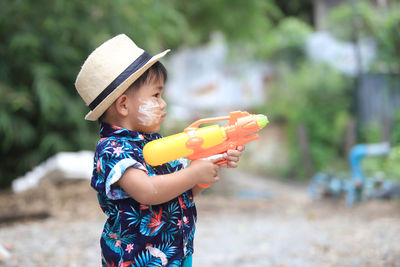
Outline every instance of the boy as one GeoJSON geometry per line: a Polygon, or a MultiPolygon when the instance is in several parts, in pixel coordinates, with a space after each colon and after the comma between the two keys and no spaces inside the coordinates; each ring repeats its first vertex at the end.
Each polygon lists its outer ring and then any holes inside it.
{"type": "MultiPolygon", "coordinates": [[[[184,168],[183,162],[177,160],[160,166],[152,167],[144,162],[142,150],[147,142],[162,137],[157,133],[165,116],[166,104],[162,98],[163,89],[167,76],[165,68],[159,61],[169,50],[154,56],[149,55],[125,35],[121,34],[107,41],[90,54],[79,72],[75,85],[78,92],[91,110],[86,116],[86,120],[99,120],[101,124],[100,139],[96,148],[91,186],[98,192],[99,205],[108,217],[101,237],[102,261],[103,266],[191,266],[191,256],[193,252],[193,241],[195,229],[196,213],[193,197],[202,190],[197,184],[209,184],[217,182],[219,166],[208,160],[198,160],[191,162],[190,167],[184,168]]],[[[228,160],[224,167],[236,167],[243,148],[236,150],[230,150],[222,156],[228,160]]]]}

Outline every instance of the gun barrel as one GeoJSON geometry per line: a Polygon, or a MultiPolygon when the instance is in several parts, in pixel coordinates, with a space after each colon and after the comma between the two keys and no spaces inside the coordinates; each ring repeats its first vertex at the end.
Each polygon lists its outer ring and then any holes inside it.
{"type": "Polygon", "coordinates": [[[257,123],[260,129],[264,128],[267,124],[269,122],[267,116],[260,114],[258,114],[256,115],[257,123]]]}
{"type": "MultiPolygon", "coordinates": [[[[249,136],[265,127],[268,122],[268,118],[264,115],[260,114],[256,115],[251,115],[247,113],[243,114],[238,112],[234,112],[228,125],[222,127],[215,125],[198,128],[199,125],[208,122],[220,121],[221,118],[204,119],[196,122],[189,127],[184,132],[149,142],[143,149],[143,156],[147,164],[154,166],[160,165],[183,157],[187,157],[191,159],[205,158],[218,153],[225,151],[229,145],[246,143],[258,139],[257,135],[249,136]],[[237,114],[242,116],[233,116],[237,114]]],[[[223,117],[224,121],[227,118],[223,117]]]]}

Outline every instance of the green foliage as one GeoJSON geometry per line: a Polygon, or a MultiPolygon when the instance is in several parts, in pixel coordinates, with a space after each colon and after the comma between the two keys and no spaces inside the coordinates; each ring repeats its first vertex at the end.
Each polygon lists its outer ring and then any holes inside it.
{"type": "Polygon", "coordinates": [[[313,15],[314,15],[313,11],[314,5],[315,0],[300,0],[282,1],[276,0],[274,1],[281,11],[287,16],[292,17],[296,17],[309,24],[311,24],[313,20],[313,15]]]}
{"type": "Polygon", "coordinates": [[[315,64],[307,61],[305,51],[305,43],[307,38],[313,31],[310,25],[297,18],[289,17],[281,20],[277,25],[265,38],[265,48],[260,50],[260,54],[266,59],[276,62],[276,76],[269,89],[269,101],[266,105],[259,107],[259,112],[272,115],[272,120],[284,120],[287,125],[287,134],[290,141],[290,165],[285,172],[287,176],[293,176],[304,177],[305,172],[301,155],[297,135],[298,127],[301,123],[306,127],[310,144],[310,152],[314,167],[318,170],[329,164],[341,153],[337,146],[340,145],[349,115],[347,111],[349,103],[347,93],[348,83],[342,75],[325,65],[315,64]]]}
{"type": "Polygon", "coordinates": [[[248,0],[250,1],[234,0],[227,1],[219,0],[187,1],[181,0],[179,5],[179,10],[184,13],[192,30],[197,36],[191,38],[198,42],[208,40],[210,32],[217,31],[223,32],[230,41],[236,41],[248,43],[253,43],[261,40],[273,26],[271,19],[277,20],[283,15],[273,2],[269,1],[248,0]]]}
{"type": "Polygon", "coordinates": [[[363,159],[362,163],[362,167],[364,172],[367,177],[376,177],[381,175],[381,178],[396,180],[400,179],[400,147],[399,146],[395,147],[392,147],[391,151],[387,157],[370,157],[363,159]]]}
{"type": "Polygon", "coordinates": [[[273,26],[273,21],[279,21],[283,15],[272,1],[209,0],[203,1],[169,0],[130,0],[100,1],[55,0],[17,1],[5,0],[0,2],[0,87],[0,136],[1,140],[0,188],[8,186],[11,181],[55,153],[63,150],[72,151],[84,149],[93,150],[98,134],[98,126],[83,119],[88,110],[76,92],[74,85],[75,78],[84,60],[95,47],[116,34],[124,33],[133,38],[138,45],[153,54],[169,48],[198,44],[208,40],[210,33],[215,30],[222,31],[230,42],[258,43],[258,47],[264,46],[261,41],[273,26]]]}
{"type": "Polygon", "coordinates": [[[396,115],[395,113],[395,118],[393,123],[393,127],[391,137],[392,143],[396,145],[400,145],[400,109],[398,109],[396,115]]]}
{"type": "Polygon", "coordinates": [[[340,5],[331,12],[328,22],[328,29],[338,37],[347,40],[354,40],[355,30],[361,38],[373,38],[377,44],[378,59],[374,64],[374,69],[378,71],[391,72],[399,73],[400,71],[400,10],[400,2],[393,0],[388,2],[389,8],[379,8],[364,0],[357,2],[353,9],[348,3],[340,5]]]}
{"type": "Polygon", "coordinates": [[[286,61],[290,64],[294,64],[299,61],[305,59],[305,55],[304,51],[306,39],[312,31],[311,26],[299,19],[292,17],[288,17],[280,21],[278,25],[265,36],[264,45],[261,49],[260,54],[266,58],[270,60],[277,61],[286,61]]]}
{"type": "MultiPolygon", "coordinates": [[[[196,45],[208,41],[211,31],[221,31],[231,45],[247,49],[264,59],[277,62],[278,67],[268,106],[261,107],[262,112],[286,121],[293,151],[291,169],[302,172],[302,165],[295,132],[298,124],[304,124],[308,130],[313,161],[316,171],[335,161],[341,152],[343,134],[348,118],[348,81],[339,74],[326,66],[312,64],[306,61],[303,49],[306,38],[313,30],[305,21],[310,21],[310,13],[303,7],[312,5],[312,0],[301,1],[217,0],[191,1],[185,0],[131,0],[99,1],[57,0],[15,1],[5,0],[0,2],[0,95],[0,135],[1,141],[0,188],[7,186],[15,178],[57,152],[87,149],[93,150],[98,134],[98,126],[83,119],[88,110],[74,88],[75,78],[84,60],[95,47],[116,34],[124,33],[133,38],[138,45],[153,54],[169,48],[174,49],[184,46],[196,45]],[[288,14],[302,18],[290,17],[284,18],[288,14]]],[[[395,12],[391,12],[388,19],[382,16],[384,30],[378,32],[376,26],[367,29],[382,40],[379,44],[388,53],[381,60],[398,59],[398,30],[395,12]]],[[[377,17],[366,9],[364,18],[377,17]]],[[[342,29],[350,29],[344,18],[342,29]]]]}
{"type": "Polygon", "coordinates": [[[348,121],[350,115],[348,111],[350,105],[348,95],[349,85],[349,81],[343,77],[340,73],[325,65],[312,63],[306,61],[299,64],[298,68],[293,69],[282,63],[277,70],[277,78],[271,87],[271,92],[269,96],[271,100],[267,106],[261,107],[261,112],[273,115],[275,120],[284,120],[287,124],[288,134],[291,144],[291,166],[289,166],[288,174],[293,170],[300,177],[304,175],[304,168],[301,158],[297,136],[297,128],[301,123],[306,127],[310,144],[310,152],[314,167],[316,171],[326,168],[341,156],[343,152],[344,142],[344,135],[348,121]]]}
{"type": "Polygon", "coordinates": [[[363,138],[365,143],[378,143],[382,141],[382,136],[381,127],[379,123],[377,122],[373,122],[375,123],[371,123],[361,129],[361,134],[363,138]]]}
{"type": "MultiPolygon", "coordinates": [[[[277,70],[274,81],[269,89],[269,102],[264,106],[260,107],[260,112],[272,115],[271,119],[285,122],[290,143],[291,162],[286,175],[296,174],[299,178],[305,174],[298,141],[297,130],[299,125],[304,125],[307,130],[314,172],[328,169],[346,166],[345,133],[350,117],[351,85],[350,80],[328,66],[308,62],[303,50],[305,41],[308,35],[312,30],[307,24],[296,18],[281,19],[277,27],[270,32],[266,44],[267,50],[262,50],[264,57],[277,61],[277,70]]],[[[373,37],[377,44],[378,58],[373,67],[392,72],[400,72],[400,66],[400,30],[399,23],[400,5],[394,1],[390,1],[390,8],[383,9],[374,7],[367,1],[358,1],[354,10],[348,2],[334,9],[329,18],[328,29],[338,37],[347,41],[353,41],[355,32],[352,24],[357,25],[358,33],[361,38],[373,37]]],[[[361,131],[367,142],[376,142],[382,139],[379,127],[371,125],[361,131]]],[[[394,123],[392,134],[393,141],[400,140],[398,127],[398,123],[394,123]]]]}
{"type": "Polygon", "coordinates": [[[400,146],[396,147],[393,147],[385,163],[384,169],[386,173],[388,178],[395,179],[400,179],[400,163],[399,165],[400,159],[400,146]]]}
{"type": "MultiPolygon", "coordinates": [[[[3,1],[0,10],[0,17],[1,21],[0,34],[2,41],[0,45],[0,56],[3,63],[0,68],[0,92],[2,96],[0,100],[0,130],[2,162],[0,172],[0,187],[5,186],[14,178],[56,152],[63,150],[87,149],[92,147],[96,139],[88,142],[88,137],[93,131],[93,125],[87,124],[81,119],[86,109],[83,103],[76,96],[73,84],[73,77],[79,68],[79,62],[83,55],[79,50],[72,47],[81,45],[77,40],[84,32],[74,34],[73,29],[74,25],[78,26],[78,22],[73,20],[80,14],[64,14],[63,11],[69,11],[67,1],[64,6],[59,0],[52,5],[44,1],[29,3],[22,1],[3,1]]],[[[77,12],[82,6],[75,6],[77,12]]]]}

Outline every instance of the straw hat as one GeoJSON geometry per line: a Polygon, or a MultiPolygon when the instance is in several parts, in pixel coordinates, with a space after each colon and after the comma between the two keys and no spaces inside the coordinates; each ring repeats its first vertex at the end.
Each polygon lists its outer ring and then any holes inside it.
{"type": "Polygon", "coordinates": [[[77,77],[75,84],[76,89],[87,105],[91,110],[85,117],[86,120],[97,120],[118,97],[141,75],[156,62],[166,55],[170,50],[167,50],[154,56],[152,56],[139,47],[128,37],[124,34],[120,34],[105,42],[90,54],[84,63],[77,77]]]}

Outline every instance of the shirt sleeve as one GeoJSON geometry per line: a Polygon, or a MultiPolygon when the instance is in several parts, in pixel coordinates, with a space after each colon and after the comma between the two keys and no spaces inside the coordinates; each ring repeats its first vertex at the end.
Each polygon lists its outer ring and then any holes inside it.
{"type": "Polygon", "coordinates": [[[111,199],[120,199],[125,198],[130,196],[121,188],[122,187],[115,185],[116,186],[112,186],[117,183],[122,176],[125,171],[130,167],[131,167],[145,171],[147,174],[147,171],[141,163],[140,163],[136,160],[132,158],[124,158],[117,162],[112,168],[109,172],[106,179],[105,190],[106,195],[111,199]]]}
{"type": "Polygon", "coordinates": [[[114,200],[130,197],[120,186],[116,185],[126,170],[131,167],[142,170],[147,173],[148,173],[143,161],[143,157],[141,151],[138,147],[127,142],[112,142],[109,144],[105,145],[98,157],[97,164],[98,180],[100,181],[99,186],[95,189],[99,191],[103,190],[107,197],[114,200]]]}

